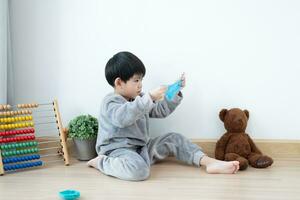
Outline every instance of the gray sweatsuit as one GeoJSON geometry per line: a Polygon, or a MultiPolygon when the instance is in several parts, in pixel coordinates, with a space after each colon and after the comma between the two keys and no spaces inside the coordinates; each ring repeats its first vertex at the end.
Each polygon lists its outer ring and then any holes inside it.
{"type": "Polygon", "coordinates": [[[150,172],[150,165],[169,156],[174,156],[179,160],[191,165],[199,166],[201,158],[205,155],[199,147],[180,134],[176,133],[170,133],[151,139],[149,135],[149,118],[164,118],[171,114],[180,103],[182,99],[181,91],[172,101],[165,100],[157,102],[153,102],[149,94],[145,94],[138,96],[132,101],[128,101],[120,95],[113,93],[108,94],[104,99],[101,106],[99,120],[99,129],[96,148],[98,154],[108,156],[98,162],[98,169],[105,174],[125,180],[131,180],[135,181],[148,179],[150,172]]]}

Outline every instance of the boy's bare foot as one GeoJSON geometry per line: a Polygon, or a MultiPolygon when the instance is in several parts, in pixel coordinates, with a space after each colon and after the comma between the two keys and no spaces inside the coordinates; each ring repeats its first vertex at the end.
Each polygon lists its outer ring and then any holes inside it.
{"type": "Polygon", "coordinates": [[[208,157],[209,156],[205,156],[201,159],[200,164],[206,166],[206,169],[207,173],[215,174],[219,173],[224,174],[232,174],[237,173],[237,172],[239,169],[239,162],[237,161],[228,161],[230,162],[217,160],[216,159],[208,157]]]}
{"type": "Polygon", "coordinates": [[[236,173],[239,169],[239,162],[237,161],[231,161],[227,162],[225,161],[216,161],[212,163],[211,163],[206,166],[206,169],[207,173],[211,173],[213,174],[218,173],[227,174],[231,174],[236,173]]]}
{"type": "Polygon", "coordinates": [[[88,166],[93,167],[97,169],[98,169],[98,165],[99,161],[101,161],[104,157],[105,159],[106,155],[98,155],[97,157],[90,160],[86,163],[88,166]]]}

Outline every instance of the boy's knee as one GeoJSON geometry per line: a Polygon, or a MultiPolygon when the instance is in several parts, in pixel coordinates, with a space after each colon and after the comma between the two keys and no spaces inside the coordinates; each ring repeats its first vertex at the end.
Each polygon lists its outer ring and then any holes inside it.
{"type": "Polygon", "coordinates": [[[186,138],[182,135],[178,133],[170,133],[169,132],[168,137],[173,139],[174,140],[178,141],[179,140],[185,140],[186,138]]]}
{"type": "Polygon", "coordinates": [[[120,169],[118,173],[118,177],[124,180],[135,181],[139,181],[146,180],[150,175],[150,166],[147,165],[144,160],[132,160],[130,161],[126,159],[124,159],[123,161],[122,159],[122,164],[119,169],[120,169]]]}
{"type": "Polygon", "coordinates": [[[142,181],[148,179],[148,178],[150,175],[150,169],[147,165],[147,167],[142,167],[130,170],[131,171],[128,171],[126,176],[126,180],[135,181],[142,181]]]}

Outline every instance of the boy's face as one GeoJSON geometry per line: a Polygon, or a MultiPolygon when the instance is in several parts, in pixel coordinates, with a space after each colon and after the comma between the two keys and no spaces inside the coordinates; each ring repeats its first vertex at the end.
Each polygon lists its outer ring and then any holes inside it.
{"type": "Polygon", "coordinates": [[[121,81],[121,87],[119,91],[122,96],[123,96],[127,99],[133,99],[137,96],[141,94],[142,90],[142,83],[143,77],[144,76],[135,74],[134,76],[129,79],[126,83],[123,81],[121,81]]]}

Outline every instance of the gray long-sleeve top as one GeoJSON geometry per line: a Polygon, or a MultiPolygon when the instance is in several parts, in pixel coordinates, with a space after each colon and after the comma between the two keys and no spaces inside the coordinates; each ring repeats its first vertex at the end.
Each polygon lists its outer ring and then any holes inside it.
{"type": "Polygon", "coordinates": [[[113,93],[108,94],[103,100],[100,108],[99,125],[96,147],[97,154],[105,154],[115,149],[125,147],[142,146],[146,145],[150,137],[149,134],[149,118],[164,118],[171,114],[180,103],[182,99],[182,94],[180,91],[171,102],[164,99],[165,100],[157,102],[153,102],[149,94],[147,93],[136,97],[133,101],[129,101],[120,95],[113,93]]]}

